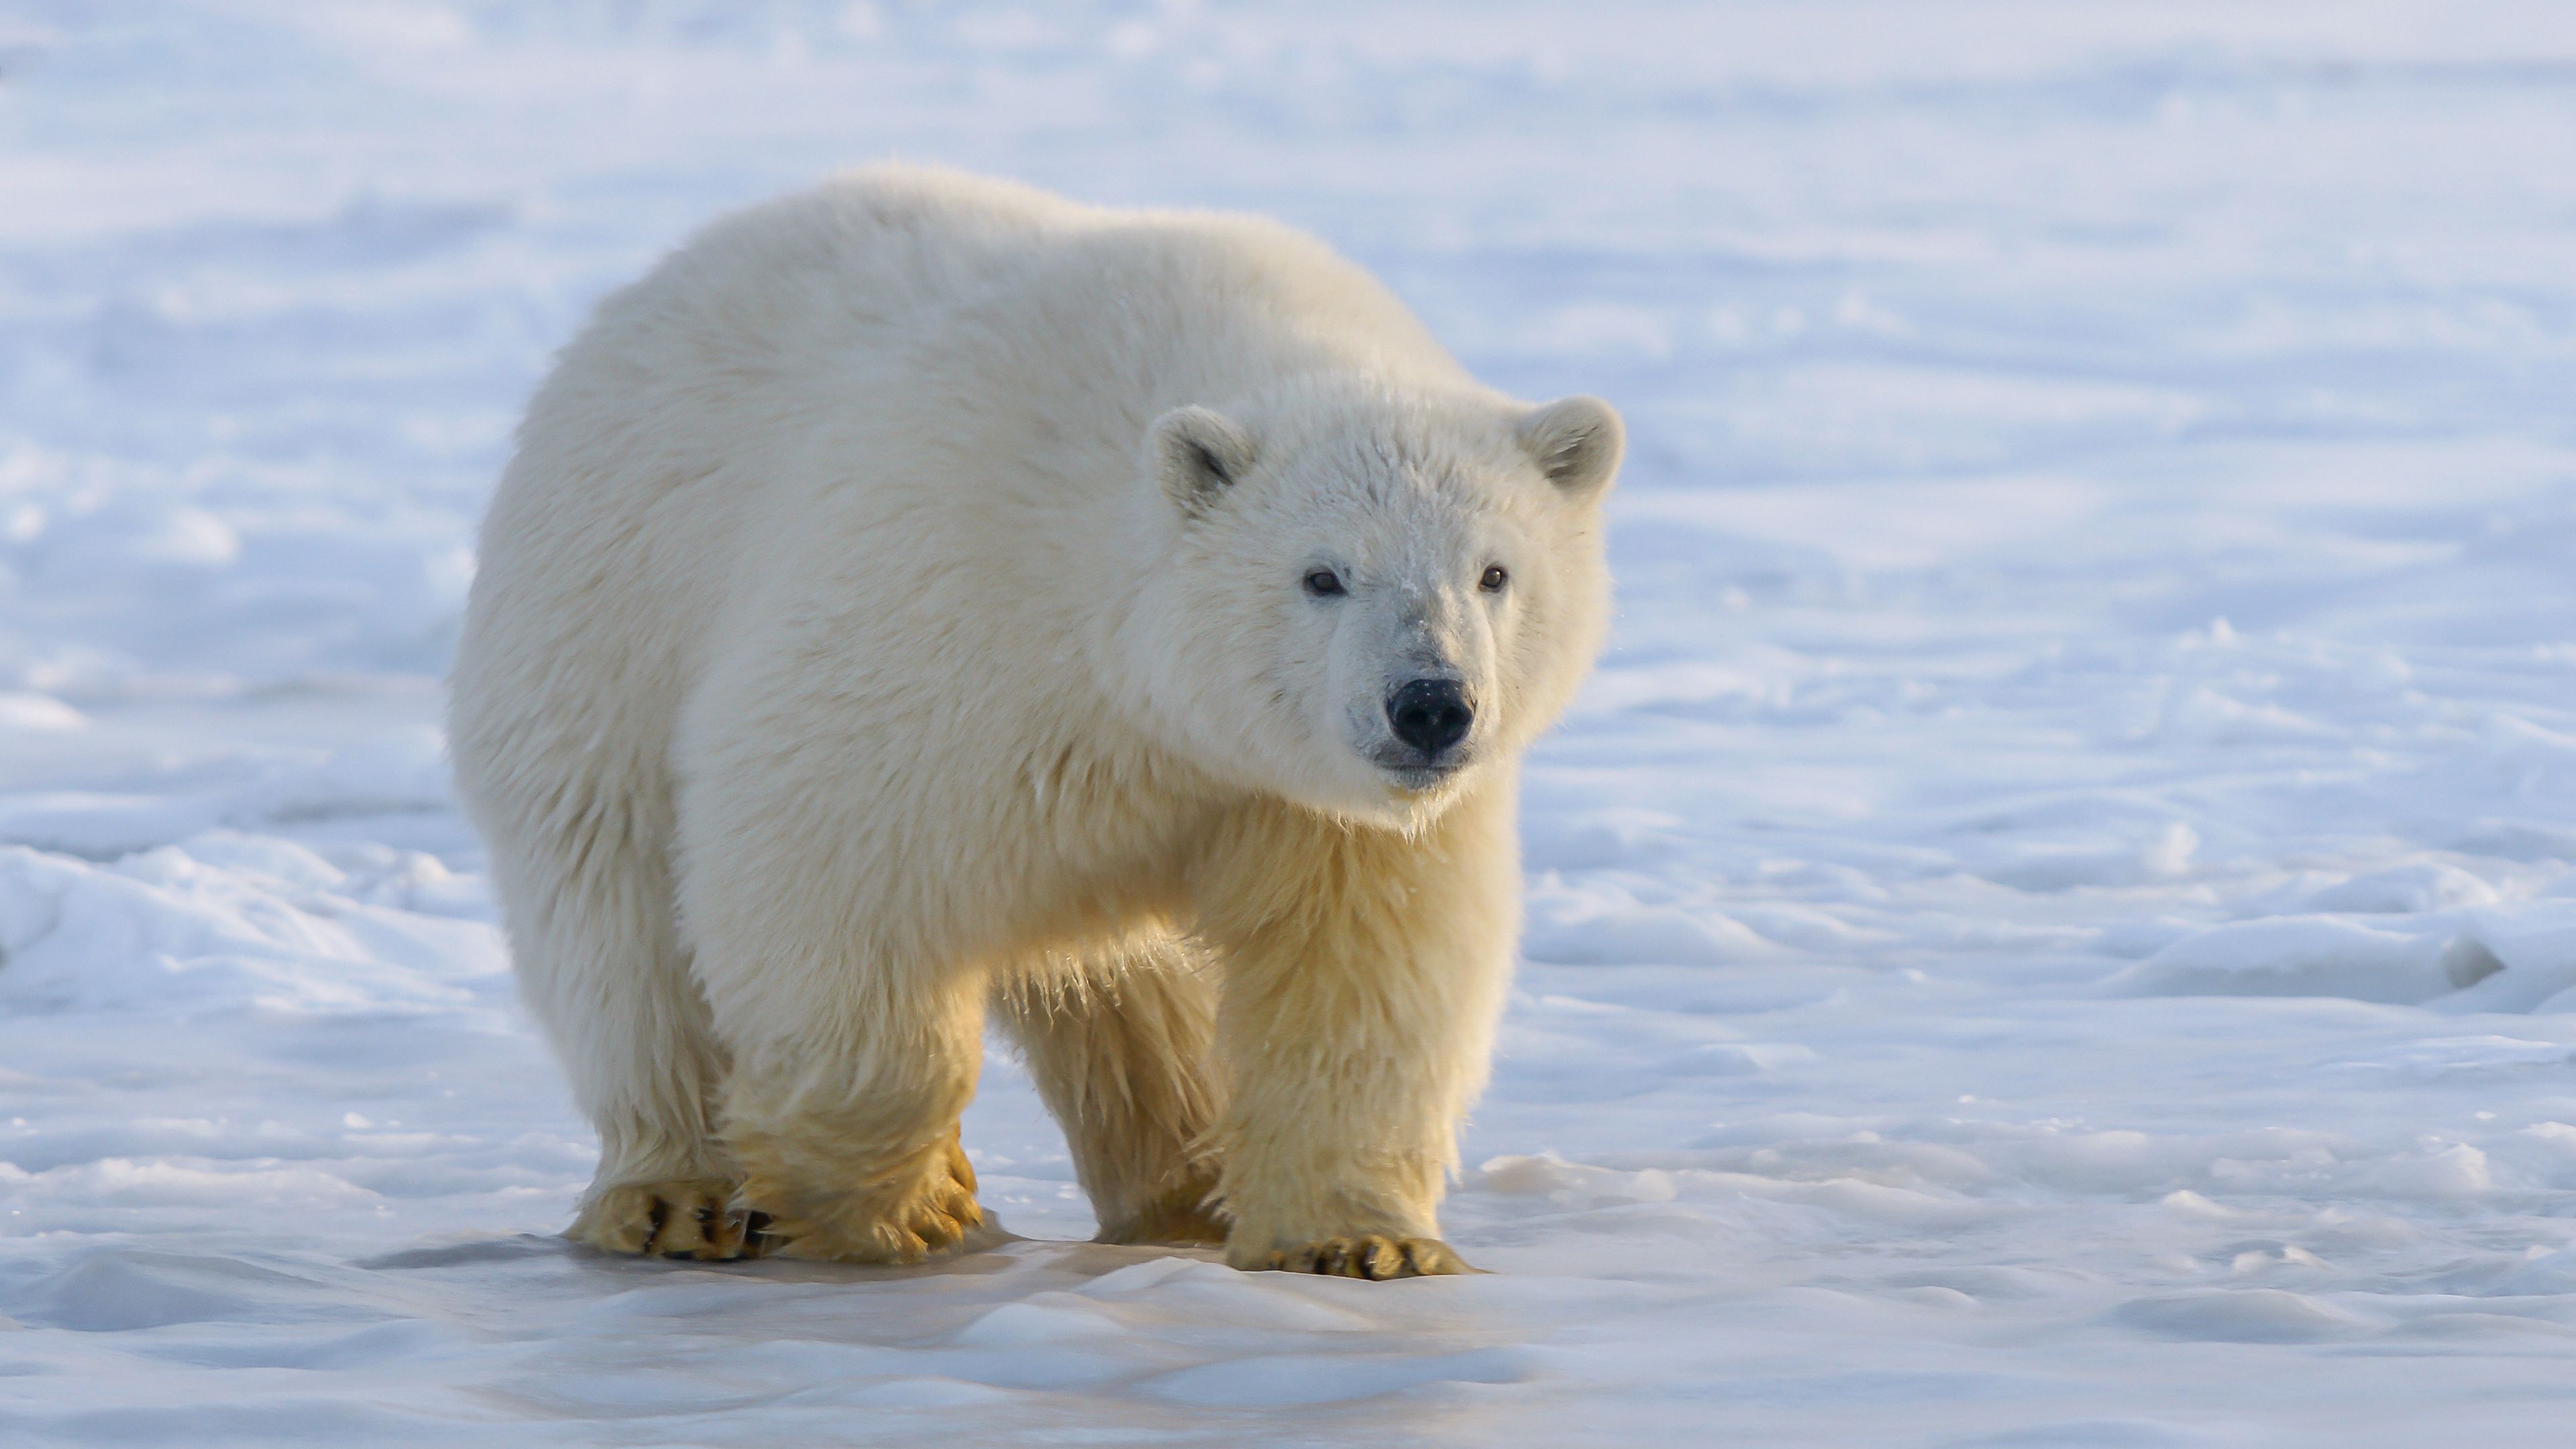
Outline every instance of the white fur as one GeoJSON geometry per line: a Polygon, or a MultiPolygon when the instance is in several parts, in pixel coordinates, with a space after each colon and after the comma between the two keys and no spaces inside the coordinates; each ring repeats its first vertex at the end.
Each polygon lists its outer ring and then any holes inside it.
{"type": "Polygon", "coordinates": [[[582,1236],[616,1247],[652,1242],[606,1221],[672,1184],[729,1183],[795,1253],[901,1260],[951,1241],[974,1219],[954,1125],[973,1089],[988,998],[1022,1040],[1112,1238],[1191,1237],[1215,1186],[1238,1265],[1356,1236],[1428,1239],[1457,1121],[1481,1083],[1517,928],[1515,761],[1589,669],[1607,614],[1597,504],[1618,461],[1618,419],[1589,398],[1532,410],[1477,385],[1377,283],[1309,238],[1258,219],[1091,209],[1016,186],[945,173],[877,169],[724,220],[603,307],[536,396],[491,509],[455,676],[452,739],[461,791],[487,841],[521,975],[605,1147],[582,1236]],[[1388,691],[1425,674],[1459,681],[1477,708],[1456,769],[1389,766],[1388,691]],[[1317,598],[1303,581],[1321,569],[1346,591],[1317,598]]]}

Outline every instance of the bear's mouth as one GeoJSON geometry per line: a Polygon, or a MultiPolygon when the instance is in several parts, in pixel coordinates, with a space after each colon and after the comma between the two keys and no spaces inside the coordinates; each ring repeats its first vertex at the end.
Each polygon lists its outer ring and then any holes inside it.
{"type": "Polygon", "coordinates": [[[1445,751],[1439,756],[1426,759],[1417,752],[1399,749],[1378,751],[1372,761],[1399,788],[1412,793],[1428,792],[1452,779],[1471,762],[1464,750],[1445,751]]]}

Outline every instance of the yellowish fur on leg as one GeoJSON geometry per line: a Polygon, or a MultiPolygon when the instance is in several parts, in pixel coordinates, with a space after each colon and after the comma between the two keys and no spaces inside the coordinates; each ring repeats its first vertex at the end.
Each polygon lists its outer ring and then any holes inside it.
{"type": "Polygon", "coordinates": [[[1223,1246],[1228,1234],[1227,1225],[1210,1202],[1217,1190],[1217,1175],[1212,1167],[1194,1173],[1177,1186],[1137,1208],[1120,1220],[1104,1223],[1094,1242],[1128,1245],[1223,1246]]]}
{"type": "Polygon", "coordinates": [[[760,1247],[751,1229],[751,1215],[734,1204],[735,1184],[717,1178],[617,1186],[601,1191],[586,1202],[566,1237],[609,1252],[711,1261],[729,1260],[757,1255],[760,1247]]]}
{"type": "MultiPolygon", "coordinates": [[[[888,991],[847,1003],[847,1013],[809,1013],[801,1036],[772,1042],[763,1053],[739,1053],[724,1089],[721,1130],[728,1157],[744,1174],[739,1201],[769,1217],[767,1251],[773,1256],[884,1264],[912,1263],[959,1246],[984,1219],[975,1199],[975,1174],[959,1143],[959,1117],[973,1097],[979,1063],[984,981],[970,977],[915,991],[888,991]]],[[[772,940],[768,957],[745,953],[774,967],[790,959],[772,940]]],[[[721,1016],[726,997],[713,992],[721,1016]]]]}
{"type": "Polygon", "coordinates": [[[984,1218],[975,1197],[976,1179],[953,1125],[945,1137],[890,1162],[860,1162],[806,1138],[740,1133],[732,1141],[747,1170],[742,1199],[767,1217],[767,1253],[777,1257],[879,1264],[909,1264],[957,1247],[984,1218]]]}
{"type": "Polygon", "coordinates": [[[1455,1154],[1455,1125],[1482,1083],[1517,928],[1511,781],[1492,780],[1414,835],[1355,827],[1289,809],[1242,811],[1200,864],[1197,889],[1202,931],[1225,953],[1225,991],[1216,1031],[1227,1068],[1229,1099],[1215,1136],[1223,1152],[1229,1264],[1242,1269],[1274,1268],[1373,1277],[1464,1271],[1465,1265],[1438,1240],[1436,1209],[1455,1154]]]}

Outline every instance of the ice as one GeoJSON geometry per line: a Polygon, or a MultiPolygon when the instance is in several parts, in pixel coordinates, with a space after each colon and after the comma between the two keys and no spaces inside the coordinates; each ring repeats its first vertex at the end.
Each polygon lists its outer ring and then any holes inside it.
{"type": "Polygon", "coordinates": [[[0,18],[0,1443],[838,1443],[2158,1445],[2565,1443],[2576,1397],[2576,286],[2576,16],[2540,3],[1580,6],[509,5],[473,0],[96,8],[37,0],[0,18]],[[966,1133],[1003,1240],[920,1271],[613,1262],[557,1239],[597,1149],[512,994],[481,851],[452,806],[436,721],[479,513],[524,396],[590,304],[718,210],[885,155],[988,168],[1111,202],[1255,207],[1314,229],[1384,275],[1483,376],[1528,398],[1597,391],[1626,410],[1635,449],[1610,519],[1622,603],[1610,657],[1524,780],[1527,956],[1445,1223],[1487,1277],[1378,1285],[1232,1273],[1200,1254],[1103,1247],[1024,1071],[996,1055],[966,1133]]]}
{"type": "MultiPolygon", "coordinates": [[[[131,855],[104,867],[18,847],[0,847],[0,945],[9,966],[0,977],[0,997],[22,1012],[146,1008],[169,1012],[250,1005],[270,1010],[383,1012],[401,1005],[460,1008],[476,1000],[472,984],[505,970],[502,952],[487,926],[365,903],[339,892],[359,879],[294,842],[217,833],[131,855]]],[[[426,859],[411,869],[434,880],[445,868],[426,859]]],[[[375,880],[363,892],[382,895],[384,882],[375,880]]]]}
{"type": "Polygon", "coordinates": [[[2268,1288],[2242,1288],[2230,1290],[2205,1290],[2141,1298],[2121,1306],[2114,1316],[2120,1321],[2165,1336],[2208,1341],[2262,1343],[2307,1342],[2353,1336],[2377,1326],[2363,1316],[2294,1292],[2268,1288]]]}
{"type": "Polygon", "coordinates": [[[2164,995],[2338,996],[2360,1000],[2418,1004],[2475,983],[2498,969],[2493,957],[2473,940],[2376,929],[2332,916],[2286,916],[2223,926],[2179,941],[2110,979],[2113,989],[2164,995]]]}
{"type": "Polygon", "coordinates": [[[73,1262],[9,1293],[12,1314],[24,1323],[93,1333],[126,1331],[250,1318],[291,1321],[312,1314],[315,1300],[295,1291],[313,1286],[304,1280],[235,1259],[103,1247],[80,1253],[73,1262]]]}
{"type": "Polygon", "coordinates": [[[2418,914],[2441,909],[2499,904],[2500,898],[2493,886],[2458,867],[2438,861],[2424,861],[2357,875],[2314,893],[2304,904],[2312,911],[2375,914],[2418,914]]]}

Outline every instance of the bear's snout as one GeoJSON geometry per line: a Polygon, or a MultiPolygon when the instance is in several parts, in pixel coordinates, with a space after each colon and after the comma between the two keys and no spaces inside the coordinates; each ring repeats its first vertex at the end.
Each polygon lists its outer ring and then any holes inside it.
{"type": "Polygon", "coordinates": [[[1444,678],[1419,678],[1403,684],[1390,695],[1385,709],[1394,737],[1418,752],[1425,762],[1433,760],[1465,738],[1473,725],[1474,711],[1460,683],[1444,678]]]}

